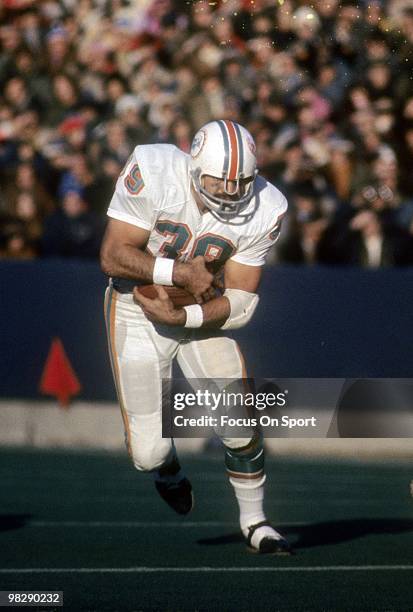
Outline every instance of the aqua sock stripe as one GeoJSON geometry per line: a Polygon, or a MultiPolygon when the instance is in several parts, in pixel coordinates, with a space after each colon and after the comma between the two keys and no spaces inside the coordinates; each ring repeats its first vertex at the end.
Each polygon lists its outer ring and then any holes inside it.
{"type": "Polygon", "coordinates": [[[226,448],[225,457],[225,465],[229,471],[245,474],[251,474],[259,472],[264,469],[264,453],[262,448],[258,449],[254,449],[253,453],[240,455],[233,451],[226,448]]]}

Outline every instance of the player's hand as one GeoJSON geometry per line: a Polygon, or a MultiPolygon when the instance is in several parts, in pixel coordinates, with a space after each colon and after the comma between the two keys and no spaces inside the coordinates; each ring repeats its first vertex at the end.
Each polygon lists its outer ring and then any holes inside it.
{"type": "Polygon", "coordinates": [[[222,267],[219,271],[214,274],[214,278],[213,283],[214,288],[218,290],[221,294],[223,293],[225,289],[224,280],[224,275],[222,267]]]}
{"type": "Polygon", "coordinates": [[[200,303],[205,303],[217,297],[215,289],[212,287],[210,287],[207,291],[202,294],[202,302],[197,302],[200,303]]]}
{"type": "MultiPolygon", "coordinates": [[[[224,287],[223,276],[222,271],[218,271],[220,272],[215,273],[213,278],[212,285],[207,291],[202,294],[203,302],[205,303],[220,296],[224,291],[224,287]]],[[[209,267],[207,262],[207,269],[209,267]]]]}
{"type": "Polygon", "coordinates": [[[188,262],[184,263],[177,262],[174,267],[173,281],[177,286],[181,286],[193,295],[197,303],[201,304],[216,296],[213,287],[214,275],[207,270],[205,257],[198,256],[188,262]]]}
{"type": "Polygon", "coordinates": [[[185,324],[186,318],[186,314],[183,308],[175,308],[165,289],[159,285],[155,286],[158,296],[157,298],[151,299],[142,295],[139,291],[138,287],[134,287],[133,294],[135,303],[140,305],[145,315],[151,322],[161,324],[179,326],[185,324]]]}

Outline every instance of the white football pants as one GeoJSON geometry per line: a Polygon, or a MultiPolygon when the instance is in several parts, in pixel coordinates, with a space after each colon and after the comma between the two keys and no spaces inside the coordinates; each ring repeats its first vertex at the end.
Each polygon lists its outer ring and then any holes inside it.
{"type": "MultiPolygon", "coordinates": [[[[132,294],[121,294],[109,286],[105,296],[105,316],[112,369],[124,423],[127,448],[137,470],[152,471],[168,463],[174,455],[173,439],[162,438],[162,378],[171,378],[172,362],[175,356],[183,373],[187,378],[239,379],[246,376],[243,358],[236,342],[218,330],[189,329],[180,327],[156,326],[147,319],[138,305],[134,303],[132,294]]],[[[233,449],[245,446],[250,440],[243,438],[224,438],[224,444],[233,449]]]]}

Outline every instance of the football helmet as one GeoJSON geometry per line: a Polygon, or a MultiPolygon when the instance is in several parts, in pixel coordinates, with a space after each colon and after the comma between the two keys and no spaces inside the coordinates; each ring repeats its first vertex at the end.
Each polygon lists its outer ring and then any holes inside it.
{"type": "Polygon", "coordinates": [[[254,182],[257,174],[256,163],[256,149],[254,141],[250,133],[242,126],[230,120],[216,120],[206,124],[195,134],[190,151],[190,173],[194,189],[205,206],[223,220],[228,220],[238,215],[248,204],[253,196],[254,182]],[[207,175],[224,180],[223,191],[229,197],[220,197],[211,193],[205,189],[202,178],[207,175]]]}

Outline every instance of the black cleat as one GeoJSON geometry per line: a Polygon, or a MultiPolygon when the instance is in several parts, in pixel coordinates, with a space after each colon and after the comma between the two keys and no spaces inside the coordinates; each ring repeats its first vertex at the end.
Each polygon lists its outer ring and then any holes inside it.
{"type": "Polygon", "coordinates": [[[177,483],[170,484],[159,481],[155,481],[156,488],[159,494],[170,507],[177,513],[182,515],[186,515],[192,510],[194,503],[191,484],[187,478],[184,478],[177,483]]]}
{"type": "Polygon", "coordinates": [[[249,531],[247,541],[249,551],[255,553],[264,554],[285,555],[289,555],[293,554],[293,550],[287,540],[281,536],[278,538],[267,536],[263,537],[259,543],[259,547],[258,549],[251,546],[251,540],[254,533],[259,527],[266,526],[272,527],[268,521],[263,521],[249,527],[249,531]]]}
{"type": "Polygon", "coordinates": [[[261,554],[289,555],[293,554],[293,550],[288,542],[285,538],[279,539],[272,538],[268,537],[264,537],[261,541],[259,545],[259,550],[257,551],[261,554]]]}

